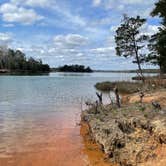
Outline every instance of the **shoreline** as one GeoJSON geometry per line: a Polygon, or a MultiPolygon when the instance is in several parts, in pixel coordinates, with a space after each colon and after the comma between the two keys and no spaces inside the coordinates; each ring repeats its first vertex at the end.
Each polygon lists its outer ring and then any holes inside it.
{"type": "Polygon", "coordinates": [[[110,164],[107,160],[105,155],[102,151],[100,145],[96,143],[95,142],[90,135],[90,129],[88,124],[82,121],[81,122],[80,126],[81,124],[80,131],[82,138],[83,136],[84,149],[85,150],[83,150],[85,154],[87,154],[89,160],[89,164],[90,166],[116,166],[115,164],[111,164],[111,165],[110,164]]]}
{"type": "Polygon", "coordinates": [[[110,164],[114,164],[125,166],[129,165],[133,166],[138,165],[155,165],[162,166],[166,161],[166,104],[165,105],[166,97],[166,93],[165,89],[153,92],[146,95],[143,104],[139,104],[139,99],[138,94],[123,95],[123,102],[124,106],[120,109],[114,107],[112,109],[110,105],[99,106],[98,111],[96,113],[93,107],[82,112],[81,119],[83,124],[86,123],[89,128],[90,133],[89,134],[92,140],[99,144],[103,152],[104,156],[106,156],[108,161],[110,161],[110,164]],[[150,104],[153,100],[159,100],[161,105],[163,109],[159,111],[151,111],[152,108],[150,104]]]}

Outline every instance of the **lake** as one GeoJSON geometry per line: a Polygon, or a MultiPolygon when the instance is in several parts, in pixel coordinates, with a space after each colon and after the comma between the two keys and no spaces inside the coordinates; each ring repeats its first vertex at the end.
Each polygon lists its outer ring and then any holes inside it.
{"type": "Polygon", "coordinates": [[[96,100],[94,84],[97,82],[107,81],[131,80],[131,78],[137,74],[131,73],[102,73],[51,73],[47,76],[0,76],[0,166],[65,166],[76,165],[83,166],[89,164],[88,157],[83,150],[84,148],[83,141],[80,135],[80,127],[77,125],[80,120],[80,114],[84,101],[89,100],[96,100]]]}

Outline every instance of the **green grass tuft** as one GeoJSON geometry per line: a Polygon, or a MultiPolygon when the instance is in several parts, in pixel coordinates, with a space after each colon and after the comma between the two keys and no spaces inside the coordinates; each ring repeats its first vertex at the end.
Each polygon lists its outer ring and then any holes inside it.
{"type": "Polygon", "coordinates": [[[97,83],[95,86],[96,89],[100,91],[106,92],[113,91],[113,90],[115,87],[116,85],[117,87],[118,88],[120,93],[134,93],[139,91],[139,89],[141,89],[143,85],[142,83],[134,82],[128,82],[124,81],[120,82],[110,82],[109,81],[105,82],[97,83]]]}

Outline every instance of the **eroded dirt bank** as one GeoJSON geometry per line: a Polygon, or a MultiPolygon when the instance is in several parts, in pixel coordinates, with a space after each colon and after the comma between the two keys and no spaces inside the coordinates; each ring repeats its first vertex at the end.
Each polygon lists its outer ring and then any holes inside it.
{"type": "Polygon", "coordinates": [[[80,133],[81,131],[81,136],[83,137],[84,147],[83,151],[86,155],[87,154],[88,159],[88,163],[87,166],[117,166],[114,164],[110,164],[109,160],[108,162],[105,155],[104,153],[103,153],[101,148],[99,144],[96,144],[95,140],[90,136],[90,131],[91,133],[88,123],[82,121],[81,124],[80,133]]]}
{"type": "Polygon", "coordinates": [[[128,97],[127,104],[120,109],[113,107],[109,105],[105,106],[99,106],[96,110],[96,107],[92,107],[82,113],[82,121],[88,125],[89,129],[89,134],[96,143],[100,145],[101,149],[104,153],[110,163],[115,163],[119,165],[126,166],[146,165],[163,166],[166,162],[166,111],[165,102],[166,104],[165,95],[165,90],[162,90],[162,92],[154,92],[148,95],[150,99],[149,102],[146,96],[145,100],[146,102],[141,104],[136,100],[130,100],[137,97],[138,94],[132,95],[132,98],[128,97]],[[161,110],[157,109],[152,106],[151,101],[159,99],[162,108],[161,110]],[[157,94],[160,94],[159,98],[157,98],[157,94]]]}

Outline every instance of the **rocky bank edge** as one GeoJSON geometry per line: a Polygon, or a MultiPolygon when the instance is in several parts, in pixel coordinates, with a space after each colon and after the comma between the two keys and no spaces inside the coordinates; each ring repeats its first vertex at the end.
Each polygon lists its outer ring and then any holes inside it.
{"type": "MultiPolygon", "coordinates": [[[[146,104],[134,103],[136,104],[131,104],[127,106],[123,106],[121,109],[111,107],[110,105],[105,106],[101,105],[96,109],[96,107],[92,107],[87,110],[83,111],[81,117],[83,123],[87,123],[89,127],[89,133],[88,133],[95,142],[100,145],[101,148],[106,155],[108,160],[113,163],[116,163],[122,166],[135,166],[150,160],[156,160],[158,156],[157,151],[162,147],[166,151],[166,110],[165,106],[162,110],[155,110],[150,104],[146,104]]],[[[163,160],[163,163],[158,164],[163,166],[165,164],[166,160],[163,160]]],[[[153,163],[154,165],[158,165],[154,162],[153,163]]],[[[165,158],[166,156],[162,156],[165,158]]]]}

